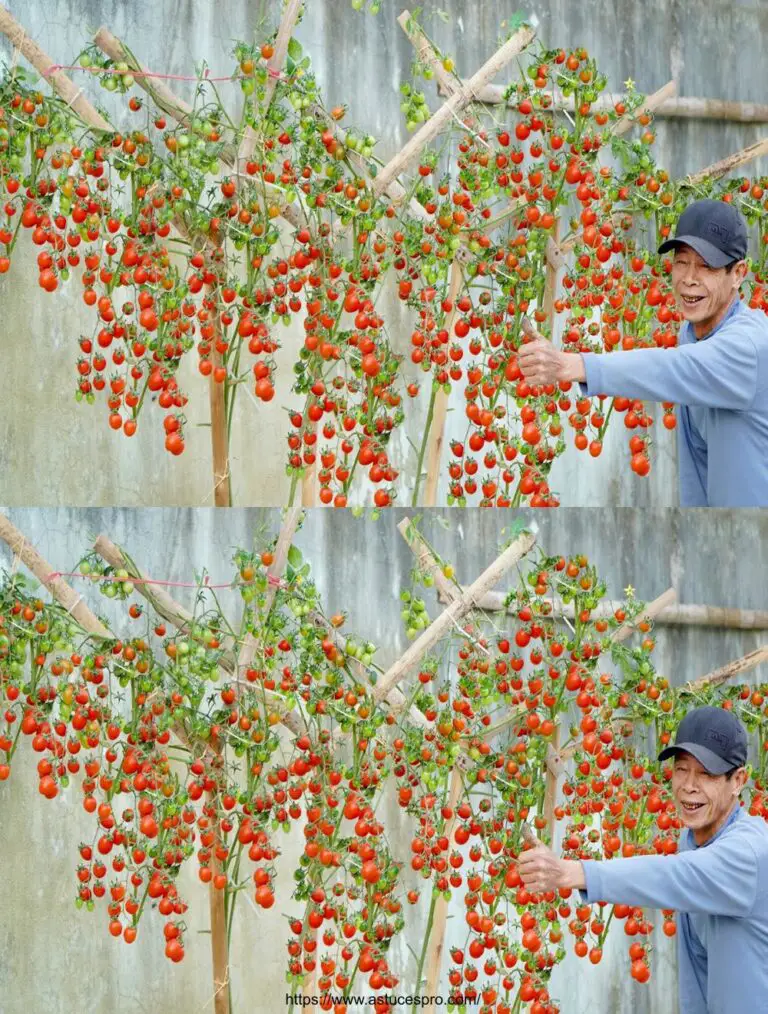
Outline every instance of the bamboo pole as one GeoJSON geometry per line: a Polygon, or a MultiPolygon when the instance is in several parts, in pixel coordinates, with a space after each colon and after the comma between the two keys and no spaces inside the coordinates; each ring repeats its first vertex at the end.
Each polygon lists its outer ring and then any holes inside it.
{"type": "Polygon", "coordinates": [[[90,634],[100,638],[112,639],[113,635],[95,615],[81,596],[61,577],[53,576],[56,572],[6,515],[0,513],[0,538],[8,545],[12,552],[46,588],[57,602],[90,634]]]}
{"type": "Polygon", "coordinates": [[[691,681],[680,688],[680,692],[694,694],[707,687],[720,685],[735,676],[753,669],[764,662],[768,661],[768,644],[757,649],[738,659],[728,663],[723,666],[696,680],[691,681]]]}
{"type": "Polygon", "coordinates": [[[645,99],[639,108],[631,113],[624,114],[610,129],[610,133],[614,136],[619,136],[627,132],[644,112],[656,112],[664,103],[676,94],[677,86],[677,80],[673,79],[645,99]]]}
{"type": "Polygon", "coordinates": [[[374,182],[373,189],[376,197],[380,196],[401,173],[407,171],[416,161],[423,150],[451,119],[476,98],[478,91],[529,44],[535,36],[531,28],[521,28],[466,82],[432,115],[412,137],[403,148],[379,173],[374,182]]]}
{"type": "Polygon", "coordinates": [[[558,777],[562,769],[562,763],[560,756],[561,726],[559,721],[555,726],[548,758],[543,813],[548,836],[548,843],[552,846],[554,842],[555,811],[557,798],[558,777]]]}
{"type": "Polygon", "coordinates": [[[554,342],[555,334],[555,311],[554,306],[557,288],[557,279],[558,271],[564,261],[559,250],[559,244],[561,224],[561,218],[557,216],[554,223],[552,235],[548,238],[545,277],[545,284],[542,305],[542,309],[549,326],[549,340],[554,342]]]}
{"type": "MultiPolygon", "coordinates": [[[[449,397],[442,387],[434,395],[431,418],[428,424],[426,477],[422,505],[429,507],[435,506],[440,473],[440,463],[443,449],[449,397]]],[[[459,89],[453,77],[446,72],[432,45],[407,9],[402,11],[397,20],[417,52],[419,59],[433,70],[446,95],[453,96],[459,89]]],[[[453,303],[445,325],[450,338],[457,314],[456,302],[462,283],[461,267],[459,258],[454,258],[450,268],[448,299],[453,303]]],[[[423,459],[419,456],[419,470],[423,459]]],[[[417,478],[417,487],[420,480],[420,474],[417,478]]]]}
{"type": "Polygon", "coordinates": [[[217,342],[220,336],[217,323],[212,345],[211,359],[213,368],[209,380],[209,394],[214,502],[216,507],[232,507],[230,465],[225,396],[225,385],[228,381],[215,381],[216,370],[223,365],[223,358],[217,347],[217,342]]]}
{"type": "MultiPolygon", "coordinates": [[[[289,43],[301,11],[302,0],[288,0],[281,19],[272,55],[267,64],[268,74],[263,105],[260,110],[257,96],[254,92],[254,111],[257,117],[266,118],[286,59],[289,43]]],[[[238,173],[242,163],[249,160],[253,154],[258,134],[249,124],[246,129],[237,157],[237,167],[238,173]]]]}
{"type": "MultiPolygon", "coordinates": [[[[440,464],[444,445],[449,396],[441,386],[435,396],[432,419],[428,438],[426,475],[423,498],[423,507],[435,507],[440,471],[440,464]]],[[[453,259],[450,271],[448,299],[453,303],[446,322],[446,329],[450,338],[457,314],[457,301],[463,278],[459,260],[453,259]]]]}
{"type": "Polygon", "coordinates": [[[514,540],[495,561],[434,620],[412,644],[399,660],[392,665],[373,689],[374,700],[378,703],[414,668],[435,643],[464,615],[476,606],[483,594],[500,580],[534,545],[535,537],[529,533],[524,533],[514,540]]]}
{"type": "MultiPolygon", "coordinates": [[[[397,18],[397,22],[406,34],[417,53],[419,60],[433,70],[441,94],[449,96],[455,93],[461,85],[461,81],[453,74],[447,71],[431,43],[408,9],[404,9],[397,18]]],[[[504,90],[499,88],[500,93],[504,90]]]]}
{"type": "MultiPolygon", "coordinates": [[[[216,840],[211,851],[210,865],[212,876],[209,886],[209,902],[211,945],[212,969],[214,988],[214,1014],[230,1014],[230,969],[226,922],[225,892],[228,888],[218,889],[214,886],[215,877],[221,872],[221,865],[216,854],[216,840]]],[[[215,805],[217,794],[210,791],[207,795],[209,803],[215,805]]]]}
{"type": "Polygon", "coordinates": [[[693,187],[704,181],[717,179],[731,171],[763,155],[768,154],[768,138],[765,138],[695,173],[684,178],[681,182],[681,186],[693,187]]]}
{"type": "MultiPolygon", "coordinates": [[[[697,97],[679,97],[672,93],[661,101],[655,110],[655,117],[663,119],[694,119],[749,123],[768,123],[768,104],[697,97]]],[[[476,101],[489,105],[503,105],[505,88],[490,84],[483,87],[476,101]]],[[[626,96],[619,94],[602,94],[591,106],[591,112],[611,112],[617,103],[626,100],[626,96]]],[[[556,91],[548,111],[560,113],[575,111],[575,102],[572,96],[565,97],[556,91]]],[[[507,104],[514,107],[517,101],[511,96],[507,104]]],[[[441,83],[438,92],[444,94],[441,83]]]]}
{"type": "Polygon", "coordinates": [[[136,73],[136,84],[149,95],[157,106],[165,113],[184,126],[191,127],[193,108],[186,101],[175,95],[164,81],[147,77],[148,69],[138,60],[133,55],[123,41],[111,33],[106,26],[100,26],[93,38],[94,44],[115,62],[125,62],[131,71],[136,73]]]}
{"type": "MultiPolygon", "coordinates": [[[[768,611],[744,609],[697,604],[680,604],[672,602],[662,609],[655,617],[655,623],[660,626],[691,626],[695,627],[752,630],[761,630],[768,629],[768,611]]],[[[493,612],[504,611],[505,594],[492,591],[487,593],[477,605],[484,611],[493,612]]],[[[624,607],[625,603],[612,600],[606,600],[599,603],[591,613],[591,619],[611,619],[617,609],[624,607]]],[[[567,619],[572,620],[576,614],[573,604],[564,605],[559,599],[555,599],[551,617],[557,620],[567,619]]],[[[511,604],[508,611],[514,613],[515,607],[511,604]]]]}
{"type": "Polygon", "coordinates": [[[669,588],[645,607],[642,612],[633,620],[625,622],[610,635],[610,641],[621,642],[627,639],[642,621],[647,619],[655,621],[656,617],[668,606],[676,601],[676,592],[674,588],[669,588]]]}
{"type": "Polygon", "coordinates": [[[49,68],[55,63],[26,32],[4,5],[0,3],[0,32],[6,35],[10,42],[49,83],[53,89],[74,111],[83,121],[94,129],[106,132],[113,132],[114,128],[110,125],[63,71],[59,70],[48,73],[49,68]]]}

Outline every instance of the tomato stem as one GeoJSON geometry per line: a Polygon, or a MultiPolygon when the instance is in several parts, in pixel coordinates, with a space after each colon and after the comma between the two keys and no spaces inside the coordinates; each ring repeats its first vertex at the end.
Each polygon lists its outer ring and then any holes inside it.
{"type": "Polygon", "coordinates": [[[439,892],[433,886],[432,896],[425,929],[423,942],[417,968],[417,972],[415,982],[414,992],[418,992],[421,987],[423,968],[432,931],[437,899],[439,892]]]}
{"type": "Polygon", "coordinates": [[[412,507],[418,506],[418,498],[422,475],[422,471],[424,456],[432,425],[437,391],[439,386],[433,381],[429,404],[421,443],[418,457],[414,489],[411,502],[412,507]]]}

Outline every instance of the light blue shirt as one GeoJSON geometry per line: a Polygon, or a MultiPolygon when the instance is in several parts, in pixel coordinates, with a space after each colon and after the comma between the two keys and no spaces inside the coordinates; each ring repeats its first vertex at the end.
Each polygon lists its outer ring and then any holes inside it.
{"type": "Polygon", "coordinates": [[[736,297],[721,322],[709,334],[697,340],[688,321],[681,327],[678,346],[670,349],[640,349],[609,354],[583,353],[587,382],[579,386],[588,397],[600,394],[661,402],[666,401],[679,405],[678,449],[680,500],[681,507],[745,507],[768,506],[768,319],[762,311],[751,309],[736,297]]]}
{"type": "Polygon", "coordinates": [[[675,909],[678,913],[678,944],[680,1014],[766,1014],[768,1010],[768,826],[761,817],[752,817],[737,804],[723,827],[705,844],[697,847],[690,829],[682,832],[678,853],[669,856],[657,855],[602,861],[582,860],[587,888],[581,895],[590,903],[601,901],[661,909],[675,909]]]}

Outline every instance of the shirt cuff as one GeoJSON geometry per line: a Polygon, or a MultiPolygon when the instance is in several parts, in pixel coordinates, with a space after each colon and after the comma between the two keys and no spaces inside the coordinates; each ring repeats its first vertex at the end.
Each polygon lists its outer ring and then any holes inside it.
{"type": "Polygon", "coordinates": [[[602,876],[601,863],[594,860],[582,860],[581,862],[585,880],[585,889],[580,892],[584,900],[588,903],[594,903],[601,900],[602,882],[602,876]]]}
{"type": "Polygon", "coordinates": [[[601,362],[602,356],[595,353],[581,353],[585,371],[585,381],[580,383],[580,388],[583,394],[587,396],[592,396],[602,393],[601,387],[603,380],[603,363],[601,362]]]}

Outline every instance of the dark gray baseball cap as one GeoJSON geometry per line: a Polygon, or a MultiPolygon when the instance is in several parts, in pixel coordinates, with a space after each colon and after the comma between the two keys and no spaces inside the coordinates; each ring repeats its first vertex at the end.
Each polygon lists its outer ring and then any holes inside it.
{"type": "Polygon", "coordinates": [[[667,759],[682,750],[692,754],[712,775],[720,775],[744,765],[747,759],[748,746],[746,729],[740,720],[729,711],[713,706],[703,706],[689,711],[678,726],[675,743],[660,752],[659,760],[667,759]]]}
{"type": "Polygon", "coordinates": [[[746,258],[748,245],[746,220],[736,207],[723,201],[710,199],[703,199],[694,202],[687,207],[678,220],[675,236],[661,244],[657,252],[663,253],[681,244],[690,245],[712,268],[721,268],[732,262],[746,258]]]}

